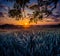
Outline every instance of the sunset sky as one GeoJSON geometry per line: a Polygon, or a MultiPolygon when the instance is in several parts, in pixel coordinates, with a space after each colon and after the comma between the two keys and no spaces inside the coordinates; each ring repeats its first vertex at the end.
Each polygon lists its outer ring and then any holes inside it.
{"type": "MultiPolygon", "coordinates": [[[[8,17],[8,9],[10,6],[10,10],[11,9],[13,5],[14,4],[10,2],[6,2],[5,0],[0,0],[0,25],[3,24],[11,24],[18,25],[22,25],[26,23],[27,23],[30,25],[46,25],[55,24],[59,24],[60,22],[60,1],[58,2],[57,7],[55,10],[54,8],[53,15],[51,15],[47,18],[45,18],[42,20],[37,22],[37,24],[33,22],[32,22],[29,24],[28,21],[29,23],[29,18],[28,17],[24,18],[24,20],[17,20],[14,18],[8,17]]],[[[27,12],[28,13],[32,14],[32,10],[31,10],[27,8],[25,8],[26,15],[27,17],[27,12]]],[[[29,5],[31,5],[37,3],[37,1],[35,0],[31,0],[29,5]]],[[[51,4],[51,6],[52,6],[52,5],[51,4]]]]}

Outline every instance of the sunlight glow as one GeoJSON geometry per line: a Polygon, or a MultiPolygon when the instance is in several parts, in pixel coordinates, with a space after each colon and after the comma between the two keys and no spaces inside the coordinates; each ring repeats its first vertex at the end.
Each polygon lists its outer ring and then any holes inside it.
{"type": "Polygon", "coordinates": [[[16,20],[14,19],[16,18],[10,18],[8,17],[7,19],[3,18],[3,21],[1,17],[0,21],[0,25],[3,24],[10,24],[17,25],[21,25],[28,28],[29,27],[31,27],[31,25],[51,25],[60,24],[60,18],[58,22],[54,21],[54,19],[49,19],[51,18],[45,19],[44,19],[41,21],[37,21],[37,24],[34,22],[29,23],[29,18],[24,18],[24,20],[22,20],[22,19],[18,21],[16,20]]]}
{"type": "Polygon", "coordinates": [[[29,28],[30,27],[29,22],[28,24],[27,22],[22,25],[24,28],[29,28]]]}
{"type": "Polygon", "coordinates": [[[25,25],[28,25],[28,23],[25,23],[25,25]]]}

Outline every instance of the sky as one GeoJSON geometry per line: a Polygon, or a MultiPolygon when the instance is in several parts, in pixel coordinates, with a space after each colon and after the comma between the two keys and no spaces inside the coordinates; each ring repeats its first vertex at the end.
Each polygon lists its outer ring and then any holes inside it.
{"type": "MultiPolygon", "coordinates": [[[[0,0],[0,25],[3,24],[8,24],[21,25],[25,25],[23,24],[27,23],[30,25],[47,25],[47,24],[50,25],[51,23],[51,25],[55,24],[59,24],[60,22],[60,0],[59,1],[57,5],[57,8],[55,10],[54,8],[53,15],[51,15],[47,18],[42,19],[44,20],[38,21],[37,20],[37,24],[35,22],[31,22],[30,24],[27,22],[29,22],[29,18],[27,17],[23,19],[25,20],[18,20],[18,21],[14,18],[9,17],[8,15],[8,11],[9,7],[11,10],[13,6],[13,3],[9,2],[8,2],[5,0],[0,0]]],[[[26,15],[28,13],[30,13],[31,15],[32,12],[33,11],[27,8],[25,8],[26,15]]],[[[31,5],[37,3],[37,0],[31,0],[29,5],[31,5]]],[[[52,6],[52,5],[51,4],[51,6],[52,6]]]]}

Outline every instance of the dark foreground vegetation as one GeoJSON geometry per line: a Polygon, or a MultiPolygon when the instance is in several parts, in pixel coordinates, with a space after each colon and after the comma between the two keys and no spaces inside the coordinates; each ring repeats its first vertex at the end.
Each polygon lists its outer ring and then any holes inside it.
{"type": "Polygon", "coordinates": [[[30,32],[26,31],[22,32],[15,31],[17,32],[0,32],[0,56],[60,56],[60,31],[39,31],[35,32],[35,31],[30,32]]]}

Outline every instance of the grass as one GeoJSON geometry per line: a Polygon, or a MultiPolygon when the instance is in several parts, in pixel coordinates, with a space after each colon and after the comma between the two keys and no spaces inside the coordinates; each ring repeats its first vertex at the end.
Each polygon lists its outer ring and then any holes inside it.
{"type": "Polygon", "coordinates": [[[60,29],[56,29],[52,30],[54,29],[50,29],[38,30],[40,29],[34,30],[28,30],[24,29],[26,30],[12,31],[7,31],[3,32],[5,31],[0,31],[0,56],[60,56],[60,29]]]}

